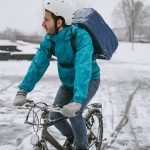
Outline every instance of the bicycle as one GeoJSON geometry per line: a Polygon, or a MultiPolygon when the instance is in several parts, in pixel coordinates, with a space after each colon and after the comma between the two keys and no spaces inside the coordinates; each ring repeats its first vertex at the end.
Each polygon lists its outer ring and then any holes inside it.
{"type": "MultiPolygon", "coordinates": [[[[33,101],[29,100],[28,101],[24,106],[19,108],[20,109],[24,109],[28,110],[28,112],[26,117],[25,122],[26,123],[33,126],[33,127],[35,134],[31,136],[30,141],[33,146],[33,149],[36,150],[49,150],[47,144],[48,141],[52,146],[58,150],[68,150],[62,146],[47,130],[47,129],[55,124],[60,122],[64,120],[64,119],[68,119],[68,118],[64,116],[60,118],[54,120],[50,120],[49,117],[49,113],[52,112],[57,112],[61,113],[62,108],[58,107],[54,107],[45,103],[41,102],[35,103],[33,101]],[[38,133],[41,128],[42,130],[42,132],[40,138],[38,134],[38,133]]],[[[84,117],[87,129],[87,133],[89,146],[88,149],[91,150],[100,150],[101,148],[102,143],[103,139],[103,122],[102,117],[103,119],[102,112],[102,105],[99,103],[95,103],[88,105],[85,109],[87,113],[84,117]]]]}

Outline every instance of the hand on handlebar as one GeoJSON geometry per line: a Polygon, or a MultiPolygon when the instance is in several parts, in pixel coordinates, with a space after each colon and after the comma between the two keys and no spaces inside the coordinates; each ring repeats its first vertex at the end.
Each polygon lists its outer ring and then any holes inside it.
{"type": "Polygon", "coordinates": [[[21,106],[25,104],[26,102],[27,104],[27,98],[26,100],[27,93],[26,93],[23,91],[19,90],[16,95],[14,101],[14,106],[21,106]]]}
{"type": "Polygon", "coordinates": [[[34,102],[30,100],[29,100],[26,98],[27,94],[27,93],[21,90],[19,90],[16,95],[14,101],[14,106],[23,106],[24,104],[34,102]]]}
{"type": "Polygon", "coordinates": [[[78,111],[79,111],[82,106],[82,104],[80,103],[72,102],[68,104],[63,106],[62,113],[64,116],[69,117],[75,117],[77,112],[78,111]]]}

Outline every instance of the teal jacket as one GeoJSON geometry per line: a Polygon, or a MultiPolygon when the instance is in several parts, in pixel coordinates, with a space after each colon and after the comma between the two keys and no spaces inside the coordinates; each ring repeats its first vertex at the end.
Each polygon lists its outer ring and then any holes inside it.
{"type": "Polygon", "coordinates": [[[94,51],[92,40],[90,36],[86,30],[80,28],[76,25],[71,25],[63,28],[63,30],[56,35],[45,35],[44,40],[40,43],[40,47],[36,53],[25,77],[21,84],[20,83],[18,87],[22,90],[28,93],[28,92],[32,91],[36,84],[41,78],[44,74],[50,64],[50,58],[54,53],[57,58],[58,73],[60,79],[63,84],[71,88],[72,86],[74,95],[73,94],[72,102],[76,102],[81,103],[87,98],[88,86],[90,80],[92,79],[96,79],[100,78],[100,68],[97,63],[96,60],[92,60],[92,55],[94,51]],[[72,48],[70,38],[74,35],[76,35],[76,53],[74,52],[72,48]],[[55,48],[52,49],[52,43],[55,43],[55,48]]]}

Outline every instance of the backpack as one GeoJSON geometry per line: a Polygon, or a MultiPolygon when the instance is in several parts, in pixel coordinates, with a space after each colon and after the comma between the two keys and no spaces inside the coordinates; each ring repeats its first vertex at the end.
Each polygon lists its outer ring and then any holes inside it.
{"type": "MultiPolygon", "coordinates": [[[[118,39],[110,28],[105,22],[101,15],[95,10],[92,8],[83,8],[76,11],[75,10],[75,15],[73,19],[73,24],[75,24],[79,26],[80,28],[84,28],[90,35],[91,36],[94,48],[93,59],[103,59],[110,60],[112,56],[113,52],[114,53],[118,46],[118,39]]],[[[71,40],[71,44],[74,51],[75,53],[76,51],[76,46],[75,42],[76,40],[76,36],[72,36],[71,40]]]]}

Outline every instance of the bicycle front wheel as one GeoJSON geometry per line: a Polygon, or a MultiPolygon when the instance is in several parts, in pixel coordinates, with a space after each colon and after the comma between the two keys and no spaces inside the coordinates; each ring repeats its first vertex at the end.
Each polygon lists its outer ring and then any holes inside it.
{"type": "Polygon", "coordinates": [[[102,116],[101,112],[97,109],[93,109],[95,110],[91,110],[85,119],[86,127],[87,127],[87,131],[89,146],[89,150],[100,150],[101,148],[103,136],[103,125],[102,116]]]}

